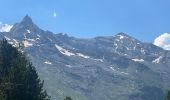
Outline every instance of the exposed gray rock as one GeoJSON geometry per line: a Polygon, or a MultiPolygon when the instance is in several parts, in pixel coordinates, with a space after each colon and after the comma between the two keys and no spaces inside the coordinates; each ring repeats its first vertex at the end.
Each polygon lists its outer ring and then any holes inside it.
{"type": "Polygon", "coordinates": [[[53,34],[52,32],[43,30],[33,23],[32,19],[27,15],[22,21],[14,25],[10,32],[0,33],[1,38],[5,38],[14,46],[23,46],[22,51],[26,53],[30,58],[35,66],[41,78],[41,79],[45,80],[45,87],[50,95],[52,96],[52,100],[61,100],[67,95],[72,97],[76,100],[158,100],[157,97],[160,100],[164,100],[164,95],[167,89],[170,89],[170,52],[162,49],[152,44],[148,43],[144,43],[124,33],[119,33],[114,36],[106,37],[102,36],[90,39],[80,39],[73,37],[71,37],[66,34],[53,34]]]}

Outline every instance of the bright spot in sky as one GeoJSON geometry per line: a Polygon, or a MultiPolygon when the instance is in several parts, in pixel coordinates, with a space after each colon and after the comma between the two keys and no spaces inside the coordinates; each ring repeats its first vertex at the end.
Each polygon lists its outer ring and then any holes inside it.
{"type": "Polygon", "coordinates": [[[56,18],[57,15],[55,11],[53,14],[54,19],[55,18],[56,18]]]}

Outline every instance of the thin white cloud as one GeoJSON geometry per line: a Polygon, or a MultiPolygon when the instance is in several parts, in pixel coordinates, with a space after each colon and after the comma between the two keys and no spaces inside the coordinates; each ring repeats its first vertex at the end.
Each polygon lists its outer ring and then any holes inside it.
{"type": "Polygon", "coordinates": [[[54,12],[53,15],[54,18],[58,17],[57,16],[56,12],[54,12]]]}
{"type": "Polygon", "coordinates": [[[165,33],[161,35],[154,40],[154,44],[157,46],[161,47],[166,50],[170,50],[170,33],[165,33]]]}
{"type": "Polygon", "coordinates": [[[9,32],[13,26],[13,25],[4,24],[3,25],[1,21],[0,23],[0,32],[9,32]]]}

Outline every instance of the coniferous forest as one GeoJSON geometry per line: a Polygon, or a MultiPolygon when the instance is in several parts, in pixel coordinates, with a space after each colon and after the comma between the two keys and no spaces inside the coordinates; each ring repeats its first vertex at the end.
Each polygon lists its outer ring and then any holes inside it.
{"type": "Polygon", "coordinates": [[[34,66],[32,64],[27,58],[24,54],[17,50],[17,48],[11,46],[13,45],[9,44],[8,43],[5,39],[0,42],[0,100],[48,100],[50,99],[45,90],[43,90],[43,81],[41,81],[36,71],[34,66]]]}

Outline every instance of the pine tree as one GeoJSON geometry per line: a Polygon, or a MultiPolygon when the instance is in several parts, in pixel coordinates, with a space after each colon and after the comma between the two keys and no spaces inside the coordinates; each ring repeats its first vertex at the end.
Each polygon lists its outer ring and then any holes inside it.
{"type": "Polygon", "coordinates": [[[0,93],[0,100],[6,100],[5,96],[1,90],[0,93]]]}
{"type": "Polygon", "coordinates": [[[4,40],[0,42],[0,100],[49,100],[49,96],[47,94],[45,90],[43,90],[43,83],[38,76],[37,72],[36,72],[35,68],[30,61],[26,58],[25,54],[24,54],[17,50],[17,48],[13,47],[5,40],[4,40]]]}
{"type": "Polygon", "coordinates": [[[166,100],[170,100],[170,91],[167,92],[166,100]]]}
{"type": "Polygon", "coordinates": [[[63,100],[72,100],[71,97],[65,96],[67,97],[63,100]]]}

